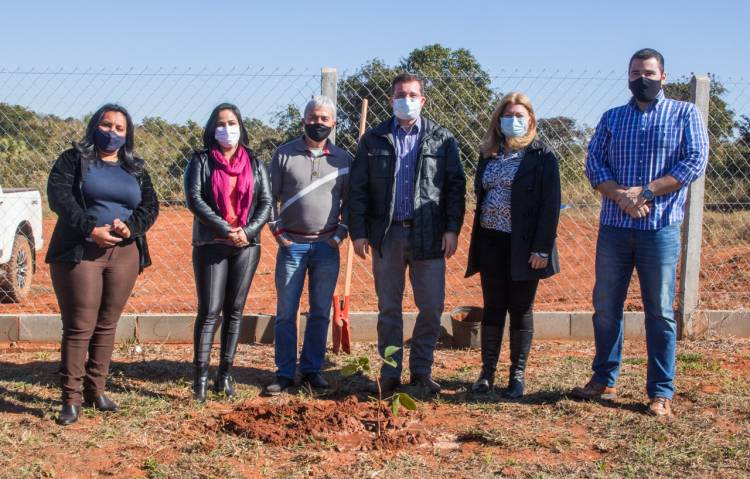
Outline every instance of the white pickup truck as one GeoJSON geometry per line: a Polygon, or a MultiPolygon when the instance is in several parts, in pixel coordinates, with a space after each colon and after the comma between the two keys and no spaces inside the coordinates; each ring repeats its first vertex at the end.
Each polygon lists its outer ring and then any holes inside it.
{"type": "Polygon", "coordinates": [[[21,302],[27,297],[31,288],[33,274],[36,268],[37,252],[41,250],[43,245],[42,226],[42,205],[39,191],[32,189],[20,188],[3,190],[0,186],[0,302],[21,302]]]}

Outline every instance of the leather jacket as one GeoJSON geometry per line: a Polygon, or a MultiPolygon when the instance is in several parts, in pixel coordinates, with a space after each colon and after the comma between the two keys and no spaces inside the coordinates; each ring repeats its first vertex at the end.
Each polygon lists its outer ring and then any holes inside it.
{"type": "MultiPolygon", "coordinates": [[[[192,234],[193,243],[207,243],[219,238],[226,238],[231,230],[231,226],[220,214],[215,202],[212,187],[211,176],[214,169],[214,162],[208,151],[204,150],[194,153],[184,173],[184,186],[187,205],[189,209],[194,215],[192,234]]],[[[243,229],[251,245],[259,244],[258,237],[262,227],[269,220],[272,204],[270,183],[266,168],[248,148],[254,181],[253,196],[248,213],[247,222],[243,229]]]]}
{"type": "MultiPolygon", "coordinates": [[[[442,237],[445,232],[460,233],[465,211],[466,178],[460,161],[457,142],[448,130],[427,118],[422,117],[423,132],[420,137],[419,150],[415,174],[413,226],[411,230],[412,253],[415,260],[437,259],[443,256],[442,237]]],[[[379,252],[392,221],[394,209],[396,156],[392,129],[395,118],[390,119],[367,131],[360,141],[350,176],[349,230],[352,240],[367,238],[374,249],[379,252]]]]}

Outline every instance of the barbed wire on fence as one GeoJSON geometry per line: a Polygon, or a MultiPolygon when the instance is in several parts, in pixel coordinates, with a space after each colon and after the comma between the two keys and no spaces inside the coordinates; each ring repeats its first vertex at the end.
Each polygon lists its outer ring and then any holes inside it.
{"type": "MultiPolygon", "coordinates": [[[[182,174],[192,151],[201,148],[202,126],[214,106],[226,100],[237,104],[243,113],[254,152],[265,162],[277,146],[301,134],[301,110],[312,95],[320,93],[320,72],[285,69],[130,69],[114,70],[0,70],[0,186],[30,188],[45,193],[47,176],[53,160],[75,140],[81,139],[88,115],[105,102],[117,101],[128,108],[136,121],[136,152],[146,160],[164,208],[149,237],[154,265],[140,278],[127,308],[132,312],[193,312],[195,307],[190,248],[192,217],[183,205],[182,174]]],[[[602,112],[628,100],[627,84],[619,72],[502,71],[491,74],[481,71],[448,72],[436,70],[418,72],[424,79],[428,102],[423,113],[447,127],[456,136],[469,183],[468,212],[457,255],[448,262],[448,307],[481,303],[481,292],[477,279],[463,279],[474,203],[472,186],[480,143],[494,106],[504,92],[523,91],[532,98],[539,123],[539,135],[559,158],[564,204],[558,237],[563,273],[542,283],[536,309],[557,310],[589,310],[594,274],[594,259],[599,199],[585,178],[585,157],[589,139],[602,112]]],[[[701,281],[702,301],[709,308],[731,309],[750,302],[750,104],[750,81],[714,77],[709,118],[711,156],[706,181],[706,207],[701,281]]],[[[337,144],[354,153],[361,100],[369,98],[368,126],[373,126],[390,117],[389,88],[396,69],[375,62],[355,71],[339,73],[337,144]]],[[[276,298],[273,277],[276,243],[264,232],[261,262],[249,296],[248,310],[273,314],[276,298]]],[[[30,295],[22,304],[0,304],[0,312],[57,312],[57,307],[42,250],[37,253],[37,270],[30,295]]],[[[352,307],[356,310],[377,310],[369,263],[356,260],[353,274],[352,307]]],[[[687,77],[678,77],[666,90],[678,97],[686,92],[687,77]]],[[[56,217],[44,207],[44,241],[48,241],[56,217]]],[[[640,307],[638,285],[634,283],[628,297],[630,308],[640,307]]],[[[24,202],[15,202],[15,208],[26,208],[24,202]]],[[[413,308],[408,297],[404,307],[413,308]]]]}

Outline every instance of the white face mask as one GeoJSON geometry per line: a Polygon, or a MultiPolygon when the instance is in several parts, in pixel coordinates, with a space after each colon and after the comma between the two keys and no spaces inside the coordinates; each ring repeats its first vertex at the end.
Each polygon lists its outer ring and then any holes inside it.
{"type": "Polygon", "coordinates": [[[420,115],[422,107],[420,98],[400,98],[393,101],[393,112],[396,117],[401,120],[416,120],[420,115]]]}
{"type": "Polygon", "coordinates": [[[501,133],[508,138],[514,138],[526,135],[528,128],[528,123],[525,117],[501,117],[500,126],[501,133]]]}
{"type": "Polygon", "coordinates": [[[214,137],[220,144],[222,146],[226,148],[234,147],[239,142],[240,136],[240,125],[229,125],[227,126],[219,126],[216,128],[214,137]]]}

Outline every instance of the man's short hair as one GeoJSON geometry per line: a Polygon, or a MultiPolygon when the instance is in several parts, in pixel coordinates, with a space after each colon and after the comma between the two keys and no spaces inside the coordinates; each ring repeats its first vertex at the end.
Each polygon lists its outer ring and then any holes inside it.
{"type": "Polygon", "coordinates": [[[319,95],[315,95],[306,105],[304,109],[303,117],[306,118],[308,114],[313,110],[317,108],[322,108],[326,109],[330,111],[334,120],[335,120],[336,116],[336,106],[333,101],[329,98],[325,96],[319,95]]]}
{"type": "Polygon", "coordinates": [[[662,73],[664,72],[664,59],[663,55],[654,49],[649,48],[645,48],[639,50],[633,54],[629,62],[628,71],[630,71],[630,68],[634,59],[645,60],[652,58],[655,58],[657,61],[662,73]]]}
{"type": "Polygon", "coordinates": [[[390,93],[392,97],[395,91],[395,87],[400,83],[414,82],[418,82],[420,86],[420,93],[424,96],[424,87],[422,79],[418,76],[414,74],[408,73],[401,73],[392,80],[390,93]]]}

